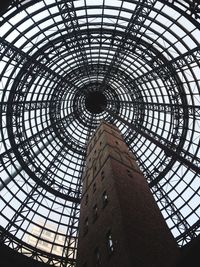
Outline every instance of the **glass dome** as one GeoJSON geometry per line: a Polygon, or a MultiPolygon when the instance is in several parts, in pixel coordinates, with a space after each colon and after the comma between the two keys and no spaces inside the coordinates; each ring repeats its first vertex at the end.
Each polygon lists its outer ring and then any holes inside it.
{"type": "Polygon", "coordinates": [[[103,120],[115,125],[119,128],[128,146],[135,156],[163,215],[171,231],[180,247],[185,245],[198,235],[200,228],[200,69],[200,9],[196,1],[168,0],[76,0],[72,1],[56,0],[15,0],[0,17],[0,139],[0,232],[1,242],[12,248],[33,258],[57,266],[75,266],[76,256],[81,189],[81,177],[85,162],[87,142],[98,125],[103,120]]]}

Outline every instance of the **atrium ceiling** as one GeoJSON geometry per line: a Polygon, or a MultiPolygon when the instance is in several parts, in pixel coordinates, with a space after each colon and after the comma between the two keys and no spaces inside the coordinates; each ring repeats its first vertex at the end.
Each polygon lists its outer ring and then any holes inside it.
{"type": "Polygon", "coordinates": [[[1,242],[18,251],[38,260],[57,266],[75,266],[81,191],[81,178],[85,165],[86,149],[88,141],[98,125],[103,120],[118,127],[145,177],[164,217],[179,246],[184,246],[198,235],[200,228],[200,58],[200,9],[196,1],[168,0],[69,0],[16,0],[0,15],[0,190],[0,238],[1,242]],[[45,232],[49,239],[45,238],[45,232]]]}

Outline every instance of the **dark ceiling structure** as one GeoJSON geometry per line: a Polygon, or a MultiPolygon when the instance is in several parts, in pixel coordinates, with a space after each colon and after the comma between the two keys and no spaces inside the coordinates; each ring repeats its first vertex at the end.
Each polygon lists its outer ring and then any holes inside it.
{"type": "Polygon", "coordinates": [[[200,9],[197,1],[168,0],[69,0],[15,0],[0,16],[0,160],[0,239],[2,243],[28,256],[55,266],[75,266],[78,235],[79,209],[81,193],[81,177],[84,169],[87,143],[96,128],[102,120],[115,125],[119,128],[128,146],[135,156],[139,166],[146,178],[153,194],[164,217],[179,246],[184,246],[198,235],[200,228],[200,38],[200,9]],[[44,232],[51,237],[44,239],[44,232]]]}

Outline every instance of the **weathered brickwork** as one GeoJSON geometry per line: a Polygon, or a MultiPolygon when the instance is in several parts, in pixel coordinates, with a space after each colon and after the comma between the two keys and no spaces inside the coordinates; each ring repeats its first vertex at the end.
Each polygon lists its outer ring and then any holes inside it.
{"type": "Polygon", "coordinates": [[[139,169],[133,155],[130,152],[117,128],[106,123],[102,123],[89,143],[88,147],[86,165],[83,177],[83,190],[81,204],[81,211],[79,233],[78,258],[77,267],[93,267],[97,266],[110,267],[175,267],[179,255],[179,251],[173,238],[150,191],[146,181],[139,169]]]}

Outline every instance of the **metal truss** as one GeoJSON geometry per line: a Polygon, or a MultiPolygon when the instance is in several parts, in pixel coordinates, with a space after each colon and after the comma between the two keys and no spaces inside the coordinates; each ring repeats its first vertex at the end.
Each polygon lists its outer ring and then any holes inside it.
{"type": "Polygon", "coordinates": [[[199,234],[200,222],[200,127],[200,47],[199,39],[200,29],[200,12],[198,1],[183,0],[120,0],[115,3],[111,0],[81,1],[14,0],[7,10],[1,15],[0,26],[2,34],[0,38],[0,196],[0,220],[2,224],[0,228],[0,241],[12,248],[35,259],[55,266],[70,267],[75,266],[78,237],[79,207],[81,195],[81,178],[85,165],[86,150],[88,141],[98,125],[103,120],[117,126],[121,132],[125,141],[135,156],[139,166],[145,177],[163,215],[179,246],[183,246],[194,239],[199,234]],[[103,105],[97,101],[97,110],[88,108],[89,101],[96,93],[106,99],[103,105]]]}
{"type": "MultiPolygon", "coordinates": [[[[129,41],[129,34],[134,39],[138,34],[141,28],[141,27],[148,15],[151,10],[152,6],[154,5],[156,1],[152,1],[140,0],[137,4],[130,19],[121,39],[118,44],[117,50],[116,51],[109,66],[109,68],[106,74],[102,83],[103,87],[106,83],[111,71],[112,71],[114,67],[116,72],[120,66],[127,55],[130,46],[134,46],[130,50],[134,51],[136,45],[134,45],[130,42],[129,41]]],[[[114,31],[113,35],[117,34],[114,31]]]]}

